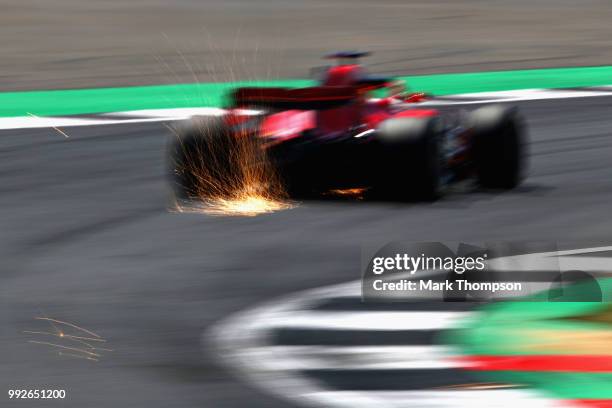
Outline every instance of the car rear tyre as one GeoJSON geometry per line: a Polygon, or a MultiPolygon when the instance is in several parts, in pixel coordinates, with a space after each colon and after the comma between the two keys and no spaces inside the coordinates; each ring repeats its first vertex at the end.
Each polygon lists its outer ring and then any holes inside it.
{"type": "Polygon", "coordinates": [[[443,190],[442,176],[444,164],[440,149],[440,123],[438,118],[434,117],[427,118],[398,118],[385,121],[378,127],[378,137],[381,147],[381,153],[376,171],[376,179],[372,190],[378,198],[406,201],[433,201],[441,197],[443,190]]]}
{"type": "Polygon", "coordinates": [[[485,188],[506,189],[515,188],[524,179],[526,164],[525,141],[525,128],[523,120],[516,108],[500,106],[495,105],[478,109],[470,114],[470,126],[474,134],[473,156],[476,173],[479,184],[485,188]]]}

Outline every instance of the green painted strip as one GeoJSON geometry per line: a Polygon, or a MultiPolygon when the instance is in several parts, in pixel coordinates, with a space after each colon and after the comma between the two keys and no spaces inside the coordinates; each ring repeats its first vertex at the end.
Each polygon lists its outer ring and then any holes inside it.
{"type": "Polygon", "coordinates": [[[479,92],[489,92],[509,90],[547,88],[547,89],[558,88],[596,86],[612,84],[612,66],[601,66],[597,67],[561,68],[507,71],[433,75],[429,76],[403,77],[413,89],[429,92],[435,95],[444,95],[479,92]]]}
{"type": "Polygon", "coordinates": [[[293,87],[308,86],[311,81],[301,80],[281,80],[277,81],[192,84],[162,85],[134,87],[44,91],[16,92],[0,93],[0,117],[27,116],[31,114],[39,116],[49,116],[128,111],[132,110],[211,106],[223,106],[225,95],[232,89],[239,86],[280,86],[293,87]]]}
{"type": "MultiPolygon", "coordinates": [[[[592,343],[602,342],[610,332],[610,323],[579,320],[578,317],[592,315],[609,309],[612,290],[612,278],[598,280],[607,302],[546,302],[547,295],[529,296],[530,302],[504,302],[488,305],[482,308],[482,313],[467,321],[465,327],[450,334],[443,340],[461,347],[462,353],[469,355],[524,355],[593,354],[593,349],[601,351],[602,345],[592,343]]],[[[612,373],[496,371],[474,373],[485,381],[496,381],[527,385],[546,393],[553,397],[565,399],[612,399],[612,373]]],[[[577,292],[587,287],[583,284],[573,285],[572,292],[577,292]]]]}
{"type": "MultiPolygon", "coordinates": [[[[0,117],[23,116],[30,114],[46,116],[125,111],[131,110],[206,106],[224,106],[225,96],[229,90],[238,86],[282,86],[297,87],[308,86],[314,82],[307,80],[299,79],[253,82],[213,83],[146,86],[134,87],[22,92],[12,92],[0,93],[0,117]]],[[[566,68],[451,74],[400,77],[408,82],[411,89],[439,95],[538,88],[556,88],[605,85],[612,84],[612,65],[598,67],[566,68]]]]}
{"type": "Polygon", "coordinates": [[[484,378],[488,381],[521,384],[528,384],[554,397],[564,399],[612,399],[612,373],[567,373],[545,372],[517,372],[501,371],[499,372],[487,372],[484,378]]]}
{"type": "MultiPolygon", "coordinates": [[[[549,302],[543,301],[548,296],[539,294],[528,298],[541,301],[521,301],[494,303],[481,308],[482,312],[473,320],[466,323],[465,328],[457,331],[444,340],[461,346],[464,354],[481,355],[524,355],[547,354],[574,354],[578,352],[569,345],[566,349],[543,350],[543,345],[550,343],[550,339],[542,339],[538,336],[543,333],[570,332],[592,333],[611,330],[609,324],[574,320],[569,318],[597,313],[600,309],[609,307],[610,297],[612,293],[612,278],[605,278],[598,281],[605,298],[604,303],[590,302],[549,302]]],[[[585,285],[579,284],[565,290],[570,296],[582,289],[585,285]]]]}
{"type": "MultiPolygon", "coordinates": [[[[568,333],[579,333],[583,335],[590,334],[594,337],[608,333],[610,329],[608,325],[583,322],[549,321],[521,321],[518,317],[505,323],[499,322],[489,325],[486,318],[477,325],[465,330],[459,330],[449,341],[459,345],[463,354],[470,355],[497,355],[501,356],[534,355],[558,355],[593,354],[587,350],[578,350],[569,341],[563,349],[558,346],[552,349],[546,349],[552,343],[564,344],[558,340],[568,336],[568,333]]],[[[535,308],[541,304],[534,304],[535,308]]]]}

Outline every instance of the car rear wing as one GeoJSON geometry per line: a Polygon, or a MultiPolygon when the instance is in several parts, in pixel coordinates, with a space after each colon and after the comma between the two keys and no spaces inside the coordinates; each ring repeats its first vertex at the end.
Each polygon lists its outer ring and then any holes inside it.
{"type": "Polygon", "coordinates": [[[358,99],[361,94],[361,87],[349,86],[316,86],[318,87],[298,88],[264,87],[249,87],[239,88],[232,93],[231,97],[234,107],[253,107],[270,109],[275,110],[289,110],[293,109],[306,110],[324,110],[339,107],[350,103],[358,99]]]}

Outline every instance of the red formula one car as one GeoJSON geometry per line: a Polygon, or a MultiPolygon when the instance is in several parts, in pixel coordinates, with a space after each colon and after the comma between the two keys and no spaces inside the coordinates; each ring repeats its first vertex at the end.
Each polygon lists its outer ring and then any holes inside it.
{"type": "Polygon", "coordinates": [[[307,196],[339,189],[365,188],[370,196],[396,200],[434,200],[442,195],[448,185],[471,177],[485,188],[512,189],[520,183],[524,175],[526,129],[516,108],[498,105],[481,107],[470,112],[443,112],[420,105],[426,96],[420,93],[402,93],[400,83],[392,79],[369,76],[355,60],[365,53],[349,52],[333,54],[339,63],[326,69],[318,86],[306,88],[238,88],[231,96],[231,105],[223,116],[211,117],[197,117],[176,127],[177,136],[170,149],[172,181],[178,196],[184,198],[203,198],[235,194],[246,189],[255,189],[264,195],[268,189],[280,189],[294,196],[307,196]]]}

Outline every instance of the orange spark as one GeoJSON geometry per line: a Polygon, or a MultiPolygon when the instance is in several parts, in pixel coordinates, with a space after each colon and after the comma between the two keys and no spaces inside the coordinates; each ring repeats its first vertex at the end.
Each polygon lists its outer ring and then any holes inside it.
{"type": "Polygon", "coordinates": [[[367,188],[350,188],[346,189],[333,189],[326,192],[326,195],[328,195],[345,198],[351,198],[359,200],[363,199],[364,194],[367,190],[367,188]]]}
{"type": "Polygon", "coordinates": [[[40,341],[32,340],[28,340],[29,343],[37,344],[46,345],[53,347],[69,350],[75,351],[78,352],[97,357],[100,357],[100,354],[95,353],[84,349],[82,349],[75,347],[71,347],[53,343],[40,341]]]}
{"type": "Polygon", "coordinates": [[[23,333],[35,335],[41,335],[54,337],[61,340],[65,344],[59,343],[53,343],[48,341],[28,340],[29,343],[44,345],[54,348],[58,348],[62,350],[67,350],[71,353],[61,352],[57,353],[60,355],[82,358],[94,361],[98,361],[102,351],[113,351],[112,349],[97,347],[90,343],[99,342],[106,343],[106,340],[97,334],[91,331],[72,323],[46,317],[35,317],[35,319],[48,322],[55,331],[39,331],[29,330],[23,331],[23,333]],[[66,333],[57,326],[62,325],[87,334],[91,337],[80,336],[66,333]],[[66,345],[66,341],[74,342],[79,344],[70,343],[66,345]]]}
{"type": "Polygon", "coordinates": [[[102,342],[106,342],[106,340],[101,338],[94,338],[78,336],[70,335],[61,332],[58,334],[49,332],[37,331],[31,331],[27,330],[22,332],[29,334],[39,334],[48,335],[56,337],[64,337],[68,339],[75,339],[89,341],[102,342]]]}
{"type": "Polygon", "coordinates": [[[71,357],[84,359],[96,362],[100,361],[99,360],[95,358],[87,356],[80,355],[69,353],[58,352],[58,355],[61,356],[66,356],[71,357]]]}
{"type": "Polygon", "coordinates": [[[232,215],[251,216],[291,208],[292,204],[288,202],[285,190],[274,168],[256,135],[248,134],[231,134],[223,129],[215,126],[209,127],[208,122],[202,121],[201,123],[195,122],[196,131],[201,133],[196,147],[183,145],[181,135],[177,133],[181,162],[175,162],[177,174],[190,179],[190,194],[198,199],[198,203],[189,209],[177,204],[178,212],[194,211],[215,215],[232,215]]]}
{"type": "MultiPolygon", "coordinates": [[[[49,126],[53,129],[62,135],[66,138],[69,138],[69,135],[68,135],[64,132],[58,128],[53,126],[49,126]]],[[[25,112],[30,116],[36,118],[40,118],[40,117],[33,114],[29,112],[25,112]]]]}
{"type": "Polygon", "coordinates": [[[243,198],[227,199],[220,198],[212,200],[208,200],[201,206],[193,208],[192,210],[199,211],[212,215],[219,215],[254,216],[266,213],[269,213],[285,209],[291,208],[292,204],[280,201],[273,200],[260,196],[245,195],[243,198]]]}
{"type": "MultiPolygon", "coordinates": [[[[79,326],[75,324],[55,319],[44,317],[34,317],[36,318],[34,319],[47,321],[56,323],[68,326],[80,331],[84,332],[97,338],[98,338],[102,337],[97,334],[79,326]]],[[[60,330],[59,334],[61,335],[63,332],[60,330]]]]}

